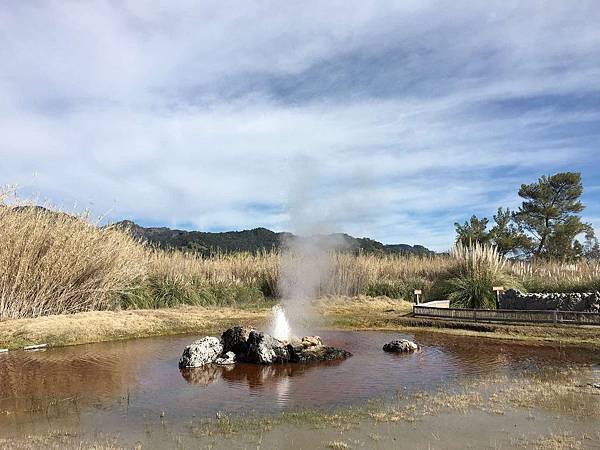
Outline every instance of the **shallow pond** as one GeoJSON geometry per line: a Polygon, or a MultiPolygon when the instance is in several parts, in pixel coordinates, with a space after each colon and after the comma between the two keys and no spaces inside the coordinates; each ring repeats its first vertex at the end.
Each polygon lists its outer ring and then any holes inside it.
{"type": "Polygon", "coordinates": [[[98,431],[119,433],[138,429],[167,417],[172,423],[203,417],[213,417],[218,413],[276,412],[309,408],[330,408],[363,403],[372,398],[390,398],[399,391],[433,390],[445,385],[451,386],[454,380],[483,375],[503,375],[542,370],[552,367],[586,367],[592,375],[599,373],[600,355],[596,352],[563,347],[537,346],[475,338],[453,337],[437,333],[422,333],[323,331],[321,335],[325,343],[351,351],[354,357],[341,361],[304,365],[257,366],[245,364],[180,371],[176,365],[181,352],[195,337],[172,337],[97,344],[35,352],[19,351],[0,355],[0,437],[7,437],[64,428],[92,434],[98,431]],[[400,337],[414,339],[423,349],[415,354],[401,355],[384,353],[380,348],[389,340],[400,337]]]}

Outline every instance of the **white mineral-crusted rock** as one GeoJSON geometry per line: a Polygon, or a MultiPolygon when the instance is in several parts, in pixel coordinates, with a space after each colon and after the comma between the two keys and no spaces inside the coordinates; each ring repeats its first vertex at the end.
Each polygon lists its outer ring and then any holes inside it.
{"type": "Polygon", "coordinates": [[[179,368],[191,368],[200,367],[215,362],[217,358],[223,353],[223,347],[219,339],[215,337],[205,337],[194,342],[186,347],[179,362],[179,368]]]}
{"type": "Polygon", "coordinates": [[[413,352],[419,349],[419,346],[415,343],[411,341],[404,339],[397,339],[399,340],[394,340],[388,343],[383,346],[383,350],[387,352],[398,353],[406,353],[413,352]]]}
{"type": "Polygon", "coordinates": [[[215,364],[220,365],[227,365],[234,364],[236,361],[236,356],[234,352],[230,351],[229,351],[224,354],[218,357],[214,362],[215,364]]]}

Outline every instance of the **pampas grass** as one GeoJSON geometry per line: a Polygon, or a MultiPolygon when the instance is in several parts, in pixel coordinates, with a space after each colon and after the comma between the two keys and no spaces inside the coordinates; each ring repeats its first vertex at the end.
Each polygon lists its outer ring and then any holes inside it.
{"type": "Polygon", "coordinates": [[[507,262],[495,247],[486,246],[476,243],[465,246],[458,244],[451,252],[451,257],[455,262],[442,278],[446,287],[451,307],[464,308],[481,308],[492,309],[496,307],[495,293],[493,291],[493,286],[520,287],[518,282],[509,275],[507,269],[507,262]]]}

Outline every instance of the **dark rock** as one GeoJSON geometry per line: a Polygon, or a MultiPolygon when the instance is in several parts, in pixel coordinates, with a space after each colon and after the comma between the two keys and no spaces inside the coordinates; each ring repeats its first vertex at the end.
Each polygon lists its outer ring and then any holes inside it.
{"type": "Polygon", "coordinates": [[[248,346],[244,360],[253,363],[261,364],[284,363],[290,361],[290,356],[288,347],[284,342],[280,341],[265,333],[252,330],[249,335],[247,342],[248,346]]]}
{"type": "Polygon", "coordinates": [[[288,348],[290,356],[290,361],[295,362],[306,362],[327,361],[347,358],[353,355],[349,352],[332,347],[328,347],[323,345],[319,336],[308,336],[301,339],[294,339],[288,344],[288,348]]]}
{"type": "Polygon", "coordinates": [[[251,331],[253,331],[253,328],[244,326],[235,326],[225,331],[221,337],[221,342],[223,346],[223,352],[233,352],[236,356],[241,357],[247,353],[248,347],[248,339],[251,331]]]}
{"type": "Polygon", "coordinates": [[[387,352],[400,353],[406,353],[413,352],[419,349],[419,346],[415,343],[408,340],[402,339],[400,340],[394,340],[388,343],[383,346],[383,350],[387,352]]]}
{"type": "Polygon", "coordinates": [[[352,356],[351,353],[341,349],[321,345],[308,348],[293,347],[289,344],[290,358],[290,362],[302,363],[324,361],[329,361],[341,359],[345,359],[352,356]]]}

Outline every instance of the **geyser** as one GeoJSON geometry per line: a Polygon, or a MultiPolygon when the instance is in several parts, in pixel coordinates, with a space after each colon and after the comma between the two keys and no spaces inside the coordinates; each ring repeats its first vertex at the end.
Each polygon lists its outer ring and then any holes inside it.
{"type": "Polygon", "coordinates": [[[283,341],[289,341],[291,337],[291,330],[287,319],[283,307],[279,305],[277,305],[272,308],[272,331],[271,333],[274,338],[283,341]]]}

